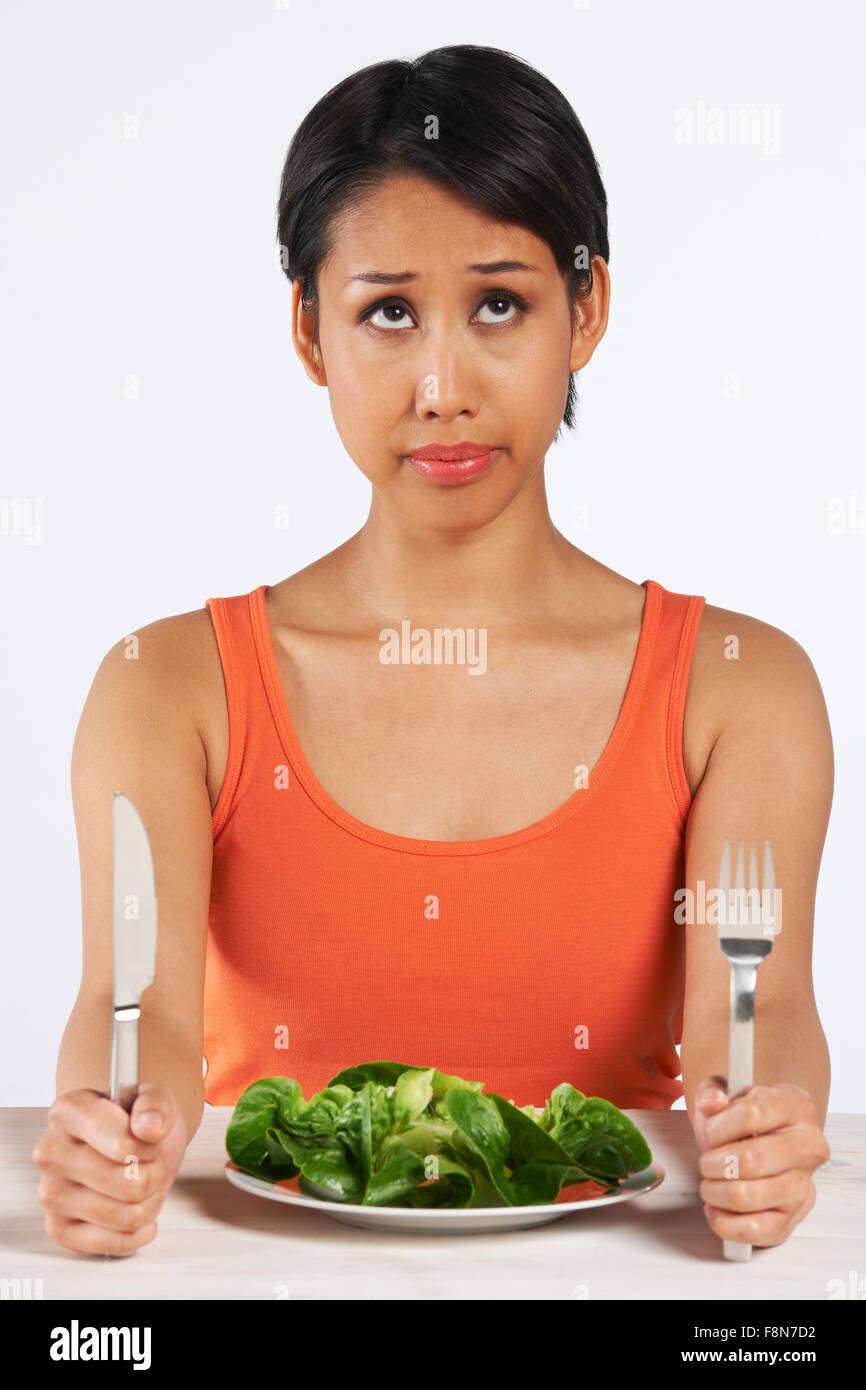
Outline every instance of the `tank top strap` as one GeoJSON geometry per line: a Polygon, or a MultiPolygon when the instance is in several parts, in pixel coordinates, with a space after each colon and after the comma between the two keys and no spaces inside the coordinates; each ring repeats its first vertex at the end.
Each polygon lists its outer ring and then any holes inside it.
{"type": "Polygon", "coordinates": [[[669,591],[655,581],[646,579],[647,603],[653,605],[646,615],[651,621],[643,689],[633,728],[634,747],[643,751],[648,758],[647,773],[655,778],[662,770],[673,793],[680,815],[685,818],[692,800],[683,760],[683,731],[687,688],[698,627],[705,603],[705,597],[669,591]]]}
{"type": "Polygon", "coordinates": [[[213,835],[215,841],[224,826],[234,802],[245,760],[248,766],[260,755],[259,745],[270,730],[270,713],[264,689],[254,626],[257,589],[246,594],[207,598],[206,605],[211,614],[219,652],[225,686],[229,734],[229,745],[225,775],[213,816],[213,835]]]}

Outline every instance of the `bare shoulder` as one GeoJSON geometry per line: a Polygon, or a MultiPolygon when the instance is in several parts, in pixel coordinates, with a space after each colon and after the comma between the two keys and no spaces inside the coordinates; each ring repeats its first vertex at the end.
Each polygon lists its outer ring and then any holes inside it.
{"type": "Polygon", "coordinates": [[[138,670],[147,672],[151,697],[170,706],[179,718],[188,717],[200,738],[206,753],[213,736],[214,722],[219,728],[220,708],[226,709],[221,664],[213,625],[208,609],[204,608],[163,617],[129,631],[106,655],[105,662],[117,655],[134,660],[138,670]]]}
{"type": "Polygon", "coordinates": [[[166,658],[165,670],[174,669],[176,682],[182,689],[192,721],[201,740],[209,769],[216,763],[223,762],[228,743],[228,720],[225,685],[215,630],[209,610],[204,607],[164,618],[151,625],[154,640],[160,643],[166,658]]]}
{"type": "Polygon", "coordinates": [[[753,616],[707,604],[704,608],[697,634],[693,663],[701,680],[718,696],[721,705],[726,704],[726,695],[732,692],[743,695],[749,692],[768,694],[783,684],[806,688],[818,686],[817,675],[807,652],[795,638],[781,629],[753,616]]]}
{"type": "Polygon", "coordinates": [[[791,738],[809,728],[813,741],[829,743],[829,725],[824,695],[814,666],[804,647],[789,633],[754,616],[706,604],[702,613],[695,642],[687,696],[686,723],[695,732],[693,765],[688,774],[700,780],[714,747],[723,735],[728,741],[762,737],[762,731],[775,724],[791,738]],[[702,767],[695,766],[695,756],[702,760],[702,767]]]}

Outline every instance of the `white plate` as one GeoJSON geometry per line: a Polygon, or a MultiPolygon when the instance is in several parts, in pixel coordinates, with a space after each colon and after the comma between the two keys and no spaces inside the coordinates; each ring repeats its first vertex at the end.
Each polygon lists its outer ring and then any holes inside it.
{"type": "Polygon", "coordinates": [[[652,1190],[663,1181],[664,1171],[658,1162],[629,1176],[615,1194],[591,1195],[599,1190],[599,1184],[575,1184],[562,1190],[555,1203],[517,1206],[462,1208],[403,1208],[330,1201],[308,1196],[297,1189],[300,1175],[275,1183],[245,1173],[228,1160],[224,1174],[235,1186],[255,1195],[294,1206],[311,1208],[343,1224],[381,1231],[419,1234],[483,1233],[541,1226],[574,1212],[623,1202],[652,1190]],[[574,1196],[582,1190],[585,1194],[582,1198],[574,1196]]]}

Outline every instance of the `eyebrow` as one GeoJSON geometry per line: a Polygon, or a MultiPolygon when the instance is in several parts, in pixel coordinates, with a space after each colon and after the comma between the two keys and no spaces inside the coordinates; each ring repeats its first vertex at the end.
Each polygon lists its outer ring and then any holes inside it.
{"type": "MultiPolygon", "coordinates": [[[[493,274],[517,271],[536,271],[537,267],[519,261],[501,260],[488,263],[476,263],[464,267],[464,273],[493,274]]],[[[352,276],[346,281],[347,285],[356,281],[387,285],[404,283],[419,278],[418,272],[404,271],[395,273],[375,272],[365,272],[352,276]]]]}

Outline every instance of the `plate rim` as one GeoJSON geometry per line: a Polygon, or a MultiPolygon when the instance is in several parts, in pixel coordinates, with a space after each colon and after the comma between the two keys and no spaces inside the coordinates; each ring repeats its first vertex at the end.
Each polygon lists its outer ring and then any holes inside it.
{"type": "Polygon", "coordinates": [[[263,1178],[247,1173],[228,1157],[223,1170],[227,1179],[240,1190],[288,1205],[299,1205],[331,1215],[342,1212],[368,1216],[374,1213],[386,1213],[421,1222],[444,1217],[462,1219],[478,1218],[484,1214],[509,1218],[508,1213],[527,1215],[533,1213],[553,1215],[619,1203],[646,1194],[661,1185],[666,1175],[663,1166],[654,1157],[649,1165],[629,1175],[628,1181],[652,1168],[656,1174],[655,1180],[642,1186],[605,1195],[571,1202],[540,1203],[515,1206],[412,1208],[330,1201],[289,1191],[263,1178]]]}

